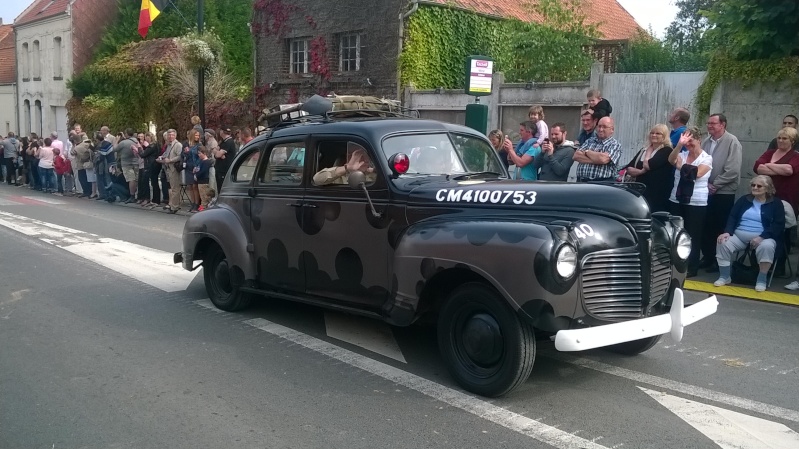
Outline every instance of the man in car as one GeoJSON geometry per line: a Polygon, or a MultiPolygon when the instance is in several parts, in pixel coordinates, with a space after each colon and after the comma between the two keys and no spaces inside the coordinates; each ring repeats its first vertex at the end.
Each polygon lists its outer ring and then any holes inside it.
{"type": "Polygon", "coordinates": [[[314,184],[320,186],[334,184],[347,184],[349,173],[356,171],[362,171],[366,176],[367,182],[372,182],[375,178],[374,169],[370,159],[365,149],[361,146],[352,142],[348,142],[347,147],[347,152],[350,156],[346,164],[327,168],[321,170],[314,175],[313,180],[314,184]]]}

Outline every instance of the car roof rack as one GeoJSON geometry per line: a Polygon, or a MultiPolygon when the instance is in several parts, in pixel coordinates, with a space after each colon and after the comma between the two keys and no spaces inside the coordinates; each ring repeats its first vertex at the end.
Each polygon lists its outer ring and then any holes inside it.
{"type": "Polygon", "coordinates": [[[306,122],[330,121],[336,119],[390,117],[420,118],[419,110],[403,107],[398,100],[383,99],[371,96],[347,95],[340,96],[333,94],[326,97],[314,95],[305,102],[288,105],[281,105],[264,112],[259,118],[259,122],[264,123],[273,131],[280,128],[306,122]]]}

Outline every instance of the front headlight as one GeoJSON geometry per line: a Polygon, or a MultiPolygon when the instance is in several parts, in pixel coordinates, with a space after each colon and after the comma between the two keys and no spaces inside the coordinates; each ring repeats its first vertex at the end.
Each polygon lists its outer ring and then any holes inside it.
{"type": "Polygon", "coordinates": [[[687,260],[690,254],[691,250],[691,239],[689,235],[684,231],[679,231],[681,232],[677,235],[675,247],[675,252],[679,259],[683,261],[687,260]]]}
{"type": "Polygon", "coordinates": [[[558,249],[556,256],[556,270],[559,276],[564,279],[568,279],[575,273],[577,265],[577,253],[575,248],[571,245],[565,244],[558,249]]]}

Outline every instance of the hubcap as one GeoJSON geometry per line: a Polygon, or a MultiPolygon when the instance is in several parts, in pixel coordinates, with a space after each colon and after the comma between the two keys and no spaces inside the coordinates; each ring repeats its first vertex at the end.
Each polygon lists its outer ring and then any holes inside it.
{"type": "Polygon", "coordinates": [[[478,313],[467,319],[463,327],[462,334],[463,347],[467,355],[474,363],[483,367],[488,367],[495,364],[501,359],[504,348],[500,327],[496,320],[490,315],[483,313],[478,313]]]}
{"type": "Polygon", "coordinates": [[[231,286],[229,269],[228,264],[226,260],[221,260],[216,266],[214,273],[214,277],[219,290],[228,293],[231,291],[231,286]]]}

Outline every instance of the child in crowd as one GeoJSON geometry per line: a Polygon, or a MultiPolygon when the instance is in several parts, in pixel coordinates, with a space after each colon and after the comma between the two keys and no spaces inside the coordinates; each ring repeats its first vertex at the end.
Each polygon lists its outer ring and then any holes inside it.
{"type": "Polygon", "coordinates": [[[588,91],[587,96],[587,101],[589,105],[589,110],[591,113],[593,118],[597,120],[610,115],[612,111],[612,107],[607,99],[602,98],[601,93],[598,89],[593,89],[588,91]]]}
{"type": "Polygon", "coordinates": [[[544,121],[544,114],[543,107],[539,105],[530,106],[528,113],[529,120],[533,122],[536,126],[536,131],[533,137],[536,140],[532,147],[540,149],[545,139],[548,139],[549,135],[548,125],[544,121]]]}
{"type": "Polygon", "coordinates": [[[199,166],[194,168],[194,178],[197,184],[200,196],[201,204],[195,211],[201,211],[206,209],[210,200],[214,195],[214,191],[209,187],[210,177],[210,171],[213,161],[209,158],[210,150],[204,146],[200,146],[199,149],[198,154],[200,161],[199,166]]]}
{"type": "Polygon", "coordinates": [[[65,193],[71,196],[73,187],[73,179],[72,166],[70,160],[64,157],[58,148],[53,148],[54,159],[53,163],[57,180],[56,182],[58,193],[62,197],[65,193]]]}

